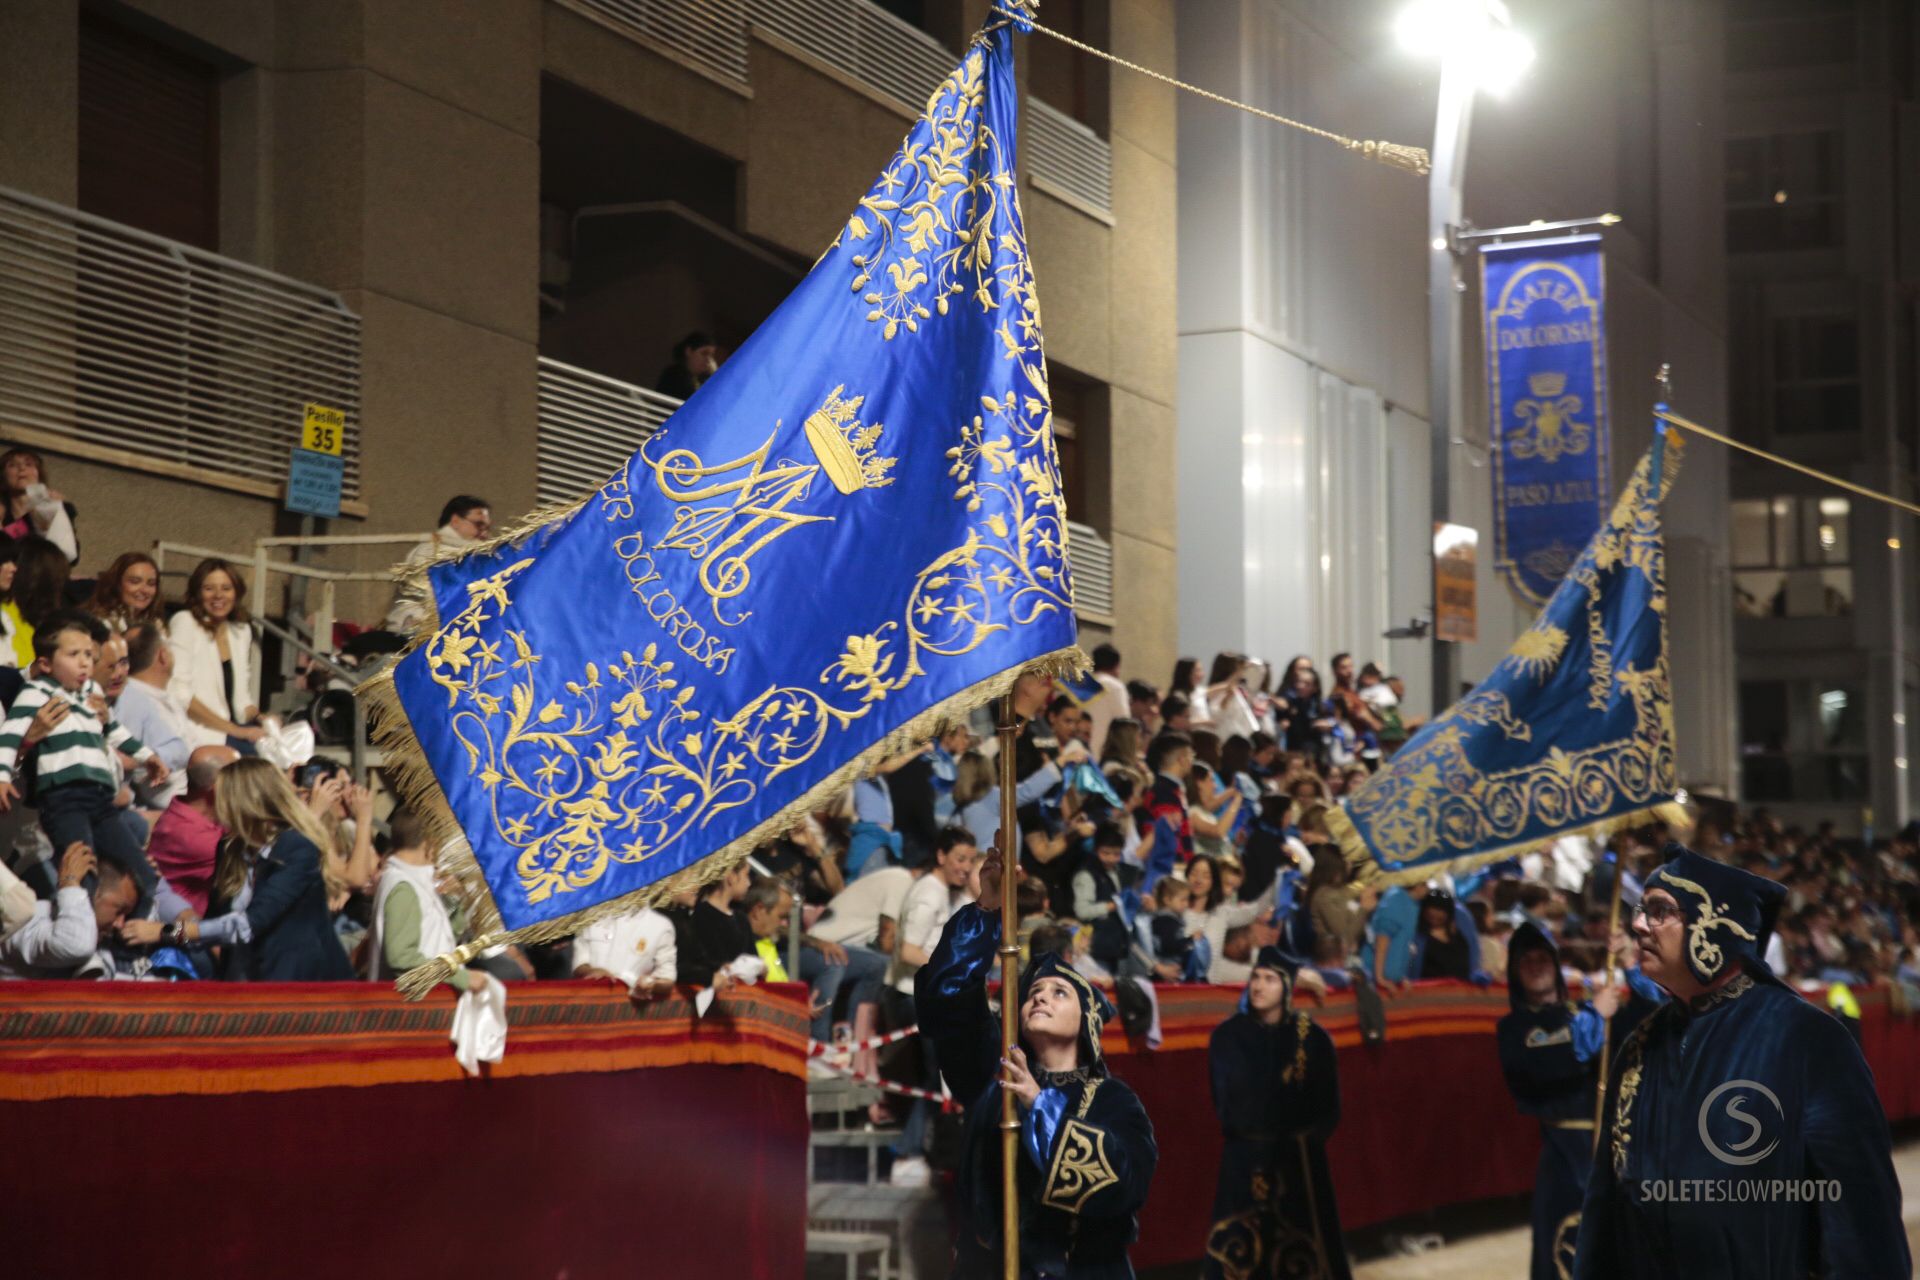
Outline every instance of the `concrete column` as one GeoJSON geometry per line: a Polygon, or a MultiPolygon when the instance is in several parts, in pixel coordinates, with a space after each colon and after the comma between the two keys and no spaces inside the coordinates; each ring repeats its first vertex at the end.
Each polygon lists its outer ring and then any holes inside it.
{"type": "MultiPolygon", "coordinates": [[[[1173,89],[1145,77],[1114,68],[1110,85],[1113,206],[1115,215],[1109,271],[1109,348],[1111,355],[1113,474],[1112,532],[1118,615],[1115,642],[1126,656],[1127,670],[1164,683],[1176,657],[1175,403],[1177,395],[1176,257],[1178,178],[1176,162],[1177,110],[1173,89]]],[[[1176,52],[1175,5],[1168,0],[1110,0],[1111,51],[1145,65],[1171,68],[1176,52]]]]}
{"type": "MultiPolygon", "coordinates": [[[[465,491],[493,502],[498,523],[514,520],[534,505],[537,449],[540,6],[520,0],[491,0],[479,5],[433,0],[428,3],[327,5],[327,21],[300,6],[278,34],[282,67],[271,83],[275,269],[342,291],[362,319],[362,475],[370,517],[347,532],[429,530],[445,497],[465,491]]],[[[383,548],[327,561],[378,569],[398,558],[383,548]]],[[[344,611],[371,612],[375,600],[342,601],[344,611]]]]}

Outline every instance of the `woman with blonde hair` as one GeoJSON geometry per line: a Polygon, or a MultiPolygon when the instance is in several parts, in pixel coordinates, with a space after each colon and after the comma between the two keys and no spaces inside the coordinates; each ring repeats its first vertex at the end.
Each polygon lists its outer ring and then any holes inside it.
{"type": "Polygon", "coordinates": [[[1118,717],[1110,723],[1100,759],[1101,769],[1111,777],[1117,772],[1133,780],[1137,790],[1143,791],[1152,783],[1152,775],[1145,770],[1142,727],[1139,721],[1130,717],[1118,717]]]}
{"type": "Polygon", "coordinates": [[[369,891],[379,876],[378,855],[373,842],[373,802],[370,790],[353,782],[344,764],[318,755],[296,770],[295,795],[316,818],[329,839],[323,846],[328,855],[323,864],[328,886],[330,911],[339,912],[354,891],[369,891]]]}
{"type": "Polygon", "coordinates": [[[221,848],[213,882],[209,920],[171,926],[182,931],[177,941],[229,941],[251,944],[225,962],[228,978],[259,981],[349,981],[354,977],[352,966],[334,931],[328,902],[335,885],[342,882],[340,860],[329,855],[330,834],[277,767],[262,759],[246,757],[223,768],[215,793],[215,817],[230,835],[221,848]]]}

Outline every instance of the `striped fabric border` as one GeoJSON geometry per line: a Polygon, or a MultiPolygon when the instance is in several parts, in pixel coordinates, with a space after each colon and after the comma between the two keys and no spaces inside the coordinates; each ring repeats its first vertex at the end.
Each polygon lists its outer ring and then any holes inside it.
{"type": "MultiPolygon", "coordinates": [[[[1509,1007],[1506,986],[1501,983],[1483,990],[1457,982],[1418,983],[1404,995],[1385,1000],[1387,1043],[1441,1035],[1491,1035],[1509,1007]]],[[[1241,988],[1214,986],[1157,986],[1163,1040],[1159,1051],[1206,1049],[1213,1030],[1237,1011],[1241,988]]],[[[1322,1005],[1305,996],[1301,1004],[1332,1037],[1338,1049],[1362,1044],[1354,998],[1351,993],[1330,993],[1322,1005]]],[[[1103,1039],[1103,1052],[1111,1056],[1147,1051],[1144,1042],[1133,1042],[1117,1024],[1108,1024],[1103,1039]]]]}
{"type": "MultiPolygon", "coordinates": [[[[0,1101],[172,1094],[214,1094],[462,1080],[449,1038],[455,997],[445,988],[419,1003],[407,1002],[383,984],[231,984],[6,983],[0,1013],[0,1101]]],[[[703,1019],[685,999],[635,1003],[602,983],[513,984],[508,993],[509,1034],[505,1058],[484,1071],[496,1078],[707,1064],[754,1065],[797,1077],[805,1076],[809,1008],[805,987],[787,984],[742,988],[718,999],[703,1019]]]]}

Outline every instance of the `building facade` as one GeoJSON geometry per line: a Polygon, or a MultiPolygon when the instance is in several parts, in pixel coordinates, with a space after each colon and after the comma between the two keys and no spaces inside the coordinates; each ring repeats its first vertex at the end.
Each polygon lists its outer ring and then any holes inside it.
{"type": "MultiPolygon", "coordinates": [[[[589,490],[674,407],[653,391],[681,336],[704,330],[724,348],[744,339],[832,238],[989,7],[982,0],[39,0],[0,6],[0,309],[22,318],[0,329],[0,437],[43,449],[53,483],[81,508],[82,574],[159,539],[251,556],[255,538],[299,529],[279,498],[307,401],[346,415],[346,513],[323,533],[422,533],[453,493],[487,496],[498,520],[589,490]]],[[[1174,657],[1175,119],[1171,90],[1033,36],[1021,51],[1023,204],[1045,313],[1087,643],[1113,637],[1140,671],[1168,666],[1174,657]]],[[[1097,44],[1152,60],[1173,47],[1172,0],[1056,0],[1047,19],[1097,44]]],[[[396,560],[405,546],[330,548],[315,563],[368,571],[396,560]]],[[[377,618],[384,587],[344,588],[342,614],[377,618]]]]}
{"type": "MultiPolygon", "coordinates": [[[[1782,456],[1913,502],[1920,437],[1915,289],[1920,280],[1920,104],[1916,97],[1917,15],[1903,0],[1771,1],[1728,8],[1724,228],[1729,268],[1730,403],[1738,438],[1782,456]]],[[[1738,458],[1732,472],[1731,542],[1738,650],[1742,795],[1790,820],[1886,833],[1920,814],[1912,718],[1920,709],[1920,591],[1913,517],[1761,460],[1738,458]]]]}
{"type": "MultiPolygon", "coordinates": [[[[1432,617],[1426,183],[1312,137],[1201,101],[1183,98],[1180,108],[1180,637],[1189,654],[1236,648],[1280,664],[1304,652],[1321,666],[1342,650],[1402,674],[1417,713],[1431,706],[1429,641],[1383,634],[1432,617]]],[[[1705,422],[1725,422],[1725,256],[1716,216],[1722,109],[1721,6],[1708,0],[1634,3],[1512,5],[1514,22],[1539,48],[1533,69],[1503,101],[1481,96],[1475,107],[1465,181],[1466,219],[1482,228],[1619,213],[1605,235],[1612,479],[1616,492],[1649,442],[1657,366],[1672,364],[1678,407],[1705,422]]],[[[1190,79],[1257,106],[1360,138],[1430,144],[1438,70],[1395,47],[1392,5],[1381,0],[1190,0],[1180,6],[1180,60],[1190,79]]],[[[1730,796],[1736,776],[1724,456],[1696,441],[1666,511],[1679,768],[1684,785],[1730,796]]],[[[1478,640],[1462,647],[1462,679],[1483,678],[1533,616],[1493,572],[1492,495],[1476,269],[1467,261],[1451,457],[1452,521],[1478,528],[1478,640]]]]}

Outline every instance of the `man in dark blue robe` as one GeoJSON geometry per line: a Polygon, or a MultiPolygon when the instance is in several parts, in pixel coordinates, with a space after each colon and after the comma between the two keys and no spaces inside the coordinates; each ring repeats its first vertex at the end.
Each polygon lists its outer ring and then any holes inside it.
{"type": "Polygon", "coordinates": [[[1101,1050],[1102,1026],[1115,1015],[1111,1003],[1056,954],[1035,955],[1020,983],[1020,1043],[1002,1064],[999,1025],[988,1006],[986,987],[1001,934],[998,856],[983,861],[974,888],[975,903],[961,907],[950,919],[929,961],[915,976],[915,1000],[920,1032],[932,1038],[949,1093],[967,1103],[966,1140],[958,1177],[960,1221],[953,1276],[958,1280],[999,1280],[1002,1275],[1001,1089],[1013,1091],[1021,1121],[1017,1167],[1022,1279],[1129,1280],[1134,1274],[1126,1252],[1138,1235],[1136,1215],[1145,1199],[1158,1157],[1151,1123],[1133,1090],[1108,1074],[1101,1050]]]}
{"type": "Polygon", "coordinates": [[[1340,1107],[1336,1054],[1330,1035],[1290,1001],[1299,963],[1273,946],[1260,951],[1247,985],[1243,1009],[1216,1029],[1210,1041],[1211,1091],[1225,1139],[1204,1273],[1211,1280],[1346,1280],[1350,1276],[1324,1145],[1339,1121],[1340,1107]]]}
{"type": "Polygon", "coordinates": [[[1642,972],[1674,997],[1625,1038],[1611,1074],[1601,1136],[1583,1210],[1574,1276],[1579,1280],[1891,1280],[1912,1275],[1900,1191],[1891,1159],[1889,1130],[1867,1065],[1849,1033],[1836,1019],[1780,983],[1761,958],[1785,889],[1775,883],[1670,845],[1666,864],[1649,878],[1632,922],[1642,972]]]}
{"type": "MultiPolygon", "coordinates": [[[[1530,1280],[1565,1280],[1571,1273],[1582,1204],[1593,1159],[1593,1139],[1600,1050],[1609,1020],[1615,1045],[1663,998],[1655,987],[1650,996],[1635,984],[1633,998],[1623,1007],[1615,993],[1602,991],[1590,1002],[1570,1001],[1556,945],[1538,925],[1528,921],[1515,930],[1508,947],[1509,1012],[1498,1024],[1497,1040],[1503,1075],[1522,1113],[1539,1120],[1542,1139],[1532,1198],[1532,1246],[1530,1280]]],[[[1629,973],[1630,985],[1645,980],[1629,973]]]]}

